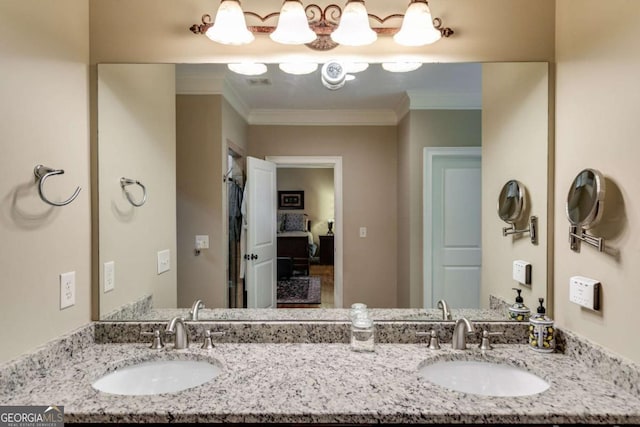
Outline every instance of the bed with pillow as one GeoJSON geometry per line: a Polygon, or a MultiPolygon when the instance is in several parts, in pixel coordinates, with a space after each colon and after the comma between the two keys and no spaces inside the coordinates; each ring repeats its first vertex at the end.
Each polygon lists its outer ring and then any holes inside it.
{"type": "Polygon", "coordinates": [[[302,213],[278,213],[277,254],[278,258],[290,258],[292,261],[292,272],[298,272],[305,275],[309,275],[309,270],[310,260],[316,249],[313,236],[310,231],[311,227],[310,222],[306,214],[302,213]]]}

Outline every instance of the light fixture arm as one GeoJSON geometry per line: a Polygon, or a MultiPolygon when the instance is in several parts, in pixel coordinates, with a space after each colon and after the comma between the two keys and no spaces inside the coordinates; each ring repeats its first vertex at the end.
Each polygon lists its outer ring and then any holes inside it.
{"type": "MultiPolygon", "coordinates": [[[[329,50],[339,45],[330,39],[330,35],[337,27],[342,15],[342,8],[336,4],[330,4],[323,8],[316,4],[310,4],[305,7],[305,12],[311,29],[315,32],[318,37],[315,41],[306,44],[309,48],[317,50],[329,50]]],[[[204,14],[201,18],[201,24],[194,24],[188,29],[195,34],[205,34],[209,28],[213,26],[213,20],[210,14],[204,14]]],[[[433,21],[434,28],[440,32],[442,36],[447,38],[452,36],[455,32],[451,28],[443,26],[441,19],[436,17],[433,21]]],[[[270,25],[249,26],[246,28],[251,32],[257,34],[270,34],[274,32],[277,27],[270,25]]],[[[264,23],[280,15],[280,12],[275,12],[262,16],[257,13],[250,11],[243,11],[244,15],[252,17],[264,23]]],[[[380,17],[374,14],[368,13],[368,17],[376,21],[380,24],[384,24],[388,21],[394,19],[403,19],[405,14],[392,14],[384,17],[380,17]]],[[[377,34],[391,36],[399,31],[399,27],[371,27],[377,34]]]]}

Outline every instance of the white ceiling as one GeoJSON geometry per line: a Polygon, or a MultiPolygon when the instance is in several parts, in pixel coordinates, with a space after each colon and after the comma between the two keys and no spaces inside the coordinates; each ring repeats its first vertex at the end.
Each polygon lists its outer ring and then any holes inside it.
{"type": "Polygon", "coordinates": [[[321,85],[320,68],[312,74],[300,76],[283,73],[276,64],[269,64],[267,73],[257,77],[244,76],[229,71],[225,64],[179,64],[176,69],[176,90],[178,94],[222,94],[250,124],[325,124],[362,125],[366,124],[395,125],[409,109],[481,109],[481,63],[449,63],[445,64],[425,64],[416,71],[405,73],[393,73],[383,70],[379,64],[371,64],[366,71],[355,74],[356,78],[338,90],[330,90],[321,85]],[[267,80],[267,84],[250,84],[267,80]]]}
{"type": "MultiPolygon", "coordinates": [[[[261,109],[291,110],[295,109],[314,110],[328,109],[349,110],[393,109],[403,102],[407,92],[437,96],[479,95],[481,91],[481,64],[473,63],[455,63],[453,64],[425,64],[418,70],[406,73],[393,73],[383,70],[379,64],[372,64],[366,71],[356,74],[356,80],[348,81],[343,88],[333,91],[325,88],[320,81],[320,67],[312,74],[300,76],[290,75],[281,71],[276,64],[269,64],[267,73],[258,77],[250,77],[237,74],[227,70],[226,64],[182,64],[177,66],[178,92],[197,92],[197,81],[204,82],[216,81],[227,84],[246,106],[250,110],[261,109]],[[181,90],[181,81],[191,80],[190,90],[181,90]],[[250,81],[268,79],[269,85],[250,84],[250,81]]],[[[211,89],[202,91],[212,93],[211,89]]]]}

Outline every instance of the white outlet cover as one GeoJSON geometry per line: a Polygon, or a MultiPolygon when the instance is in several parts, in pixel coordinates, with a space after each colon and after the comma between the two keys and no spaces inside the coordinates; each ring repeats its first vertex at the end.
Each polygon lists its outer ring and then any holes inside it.
{"type": "Polygon", "coordinates": [[[367,227],[360,227],[359,234],[360,237],[362,238],[366,238],[367,236],[367,227]]]}
{"type": "Polygon", "coordinates": [[[531,265],[529,262],[521,260],[515,260],[513,263],[513,272],[512,274],[513,280],[525,285],[531,285],[531,265]]]}
{"type": "Polygon", "coordinates": [[[167,250],[159,251],[157,254],[157,274],[161,274],[170,270],[171,266],[170,259],[170,251],[168,248],[167,250]]]}
{"type": "Polygon", "coordinates": [[[60,308],[61,310],[75,305],[75,295],[76,291],[75,284],[75,271],[71,272],[64,273],[60,275],[60,308]]]}
{"type": "Polygon", "coordinates": [[[103,278],[104,286],[104,293],[109,292],[114,290],[115,286],[115,261],[104,262],[104,268],[103,272],[104,276],[103,278]]]}

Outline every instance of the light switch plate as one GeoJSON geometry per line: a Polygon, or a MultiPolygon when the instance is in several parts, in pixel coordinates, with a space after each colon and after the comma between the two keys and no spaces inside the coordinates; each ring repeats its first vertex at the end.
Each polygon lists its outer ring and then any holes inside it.
{"type": "Polygon", "coordinates": [[[575,276],[570,278],[570,289],[569,300],[574,303],[592,310],[600,310],[600,305],[601,283],[597,280],[581,276],[575,276]]]}
{"type": "Polygon", "coordinates": [[[166,249],[168,250],[159,251],[157,254],[157,274],[161,274],[165,272],[170,270],[171,266],[170,265],[170,250],[166,249]]]}
{"type": "Polygon", "coordinates": [[[61,310],[75,305],[75,271],[71,272],[60,274],[60,308],[61,310]]]}
{"type": "Polygon", "coordinates": [[[366,238],[367,236],[367,227],[360,227],[359,232],[360,239],[361,238],[366,238]]]}
{"type": "Polygon", "coordinates": [[[209,236],[207,235],[196,235],[195,240],[195,248],[198,249],[209,249],[209,236]]]}
{"type": "Polygon", "coordinates": [[[104,293],[109,292],[114,290],[115,286],[115,261],[104,262],[103,272],[104,276],[103,278],[104,286],[104,293]]]}
{"type": "Polygon", "coordinates": [[[515,260],[513,263],[513,280],[514,280],[522,284],[529,285],[531,284],[531,270],[532,268],[530,263],[522,260],[515,260]]]}

